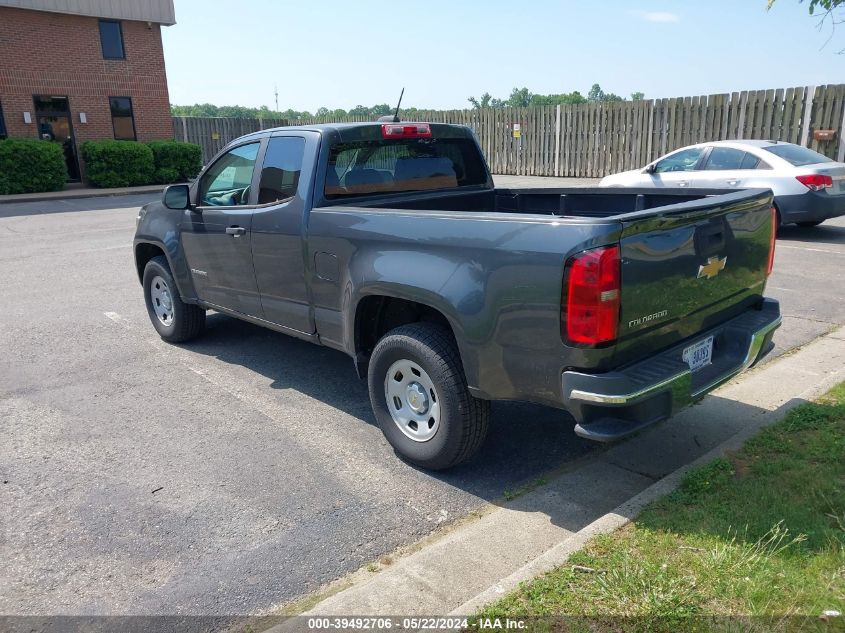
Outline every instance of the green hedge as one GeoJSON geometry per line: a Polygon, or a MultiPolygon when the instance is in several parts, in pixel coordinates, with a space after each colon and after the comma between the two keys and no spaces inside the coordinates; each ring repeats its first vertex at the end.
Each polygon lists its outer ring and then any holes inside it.
{"type": "Polygon", "coordinates": [[[147,142],[106,140],[85,142],[81,146],[81,153],[86,165],[86,178],[92,184],[99,187],[121,187],[154,184],[167,184],[195,177],[202,167],[202,153],[199,145],[174,141],[155,141],[147,142]]]}
{"type": "Polygon", "coordinates": [[[134,141],[104,140],[84,142],[81,146],[81,153],[84,160],[87,180],[94,186],[108,188],[144,185],[153,183],[154,169],[153,151],[144,144],[134,141]]]}
{"type": "Polygon", "coordinates": [[[62,189],[67,179],[67,171],[63,148],[59,143],[35,139],[0,139],[0,194],[12,194],[51,191],[57,191],[62,189]]]}
{"type": "Polygon", "coordinates": [[[200,146],[195,144],[173,141],[153,141],[145,143],[153,151],[154,161],[154,182],[162,184],[167,184],[175,182],[183,182],[196,176],[202,167],[202,151],[200,146]]]}

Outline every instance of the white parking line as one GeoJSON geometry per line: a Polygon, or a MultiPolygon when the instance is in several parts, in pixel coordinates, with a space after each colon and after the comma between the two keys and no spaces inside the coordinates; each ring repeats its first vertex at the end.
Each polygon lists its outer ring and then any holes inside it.
{"type": "Polygon", "coordinates": [[[802,250],[832,254],[836,255],[845,256],[845,252],[836,251],[827,249],[822,249],[807,247],[795,246],[778,243],[775,249],[783,248],[797,250],[802,250]]]}
{"type": "Polygon", "coordinates": [[[132,329],[132,325],[130,321],[116,312],[104,312],[104,316],[128,329],[132,329]]]}

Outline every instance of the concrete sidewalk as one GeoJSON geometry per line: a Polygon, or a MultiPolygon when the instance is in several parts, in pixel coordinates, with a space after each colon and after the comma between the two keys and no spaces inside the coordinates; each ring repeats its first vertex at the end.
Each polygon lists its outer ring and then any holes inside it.
{"type": "Polygon", "coordinates": [[[117,196],[156,193],[163,191],[165,185],[158,184],[145,186],[112,188],[96,188],[80,186],[71,186],[60,191],[20,194],[0,195],[0,204],[45,201],[53,201],[82,198],[117,196]]]}
{"type": "MultiPolygon", "coordinates": [[[[364,573],[344,582],[352,585],[317,603],[304,616],[470,614],[515,587],[521,582],[556,567],[594,535],[612,531],[632,520],[645,504],[672,490],[696,460],[706,461],[727,450],[733,450],[761,428],[777,421],[791,408],[817,396],[845,378],[845,326],[796,351],[761,367],[726,385],[670,421],[585,460],[542,487],[502,505],[375,572],[364,573]]],[[[298,622],[291,620],[276,626],[273,631],[293,630],[298,622]]]]}

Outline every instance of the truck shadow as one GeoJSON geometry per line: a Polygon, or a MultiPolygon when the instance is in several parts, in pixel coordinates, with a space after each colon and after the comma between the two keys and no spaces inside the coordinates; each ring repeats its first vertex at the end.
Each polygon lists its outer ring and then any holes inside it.
{"type": "Polygon", "coordinates": [[[810,242],[818,244],[828,244],[832,245],[845,244],[845,227],[828,224],[823,224],[815,227],[799,227],[795,225],[788,225],[781,227],[777,236],[779,241],[800,242],[810,242]]]}
{"type": "MultiPolygon", "coordinates": [[[[670,476],[679,483],[684,477],[672,474],[678,469],[693,462],[738,433],[748,430],[761,428],[782,418],[787,411],[807,401],[796,398],[771,411],[726,398],[711,395],[695,406],[682,412],[670,421],[651,427],[640,434],[622,442],[606,446],[582,467],[565,469],[544,486],[528,492],[514,500],[499,504],[510,509],[525,512],[538,512],[546,515],[551,523],[573,533],[579,530],[611,511],[627,519],[635,519],[641,508],[639,504],[630,504],[631,499],[665,477],[670,476]]],[[[744,525],[742,508],[736,508],[733,517],[739,525],[744,525]]],[[[672,488],[665,488],[656,498],[670,492],[672,488]]]]}
{"type": "MultiPolygon", "coordinates": [[[[464,491],[496,505],[523,512],[543,513],[553,525],[575,532],[680,467],[689,463],[750,425],[779,416],[799,402],[792,401],[773,412],[726,398],[712,396],[679,414],[669,422],[650,427],[635,437],[608,446],[583,440],[573,433],[574,420],[563,411],[524,403],[494,402],[489,438],[473,460],[445,472],[422,471],[397,460],[390,468],[418,470],[420,475],[464,491]]],[[[320,347],[219,314],[209,314],[207,335],[190,346],[192,352],[211,356],[225,363],[243,366],[270,379],[272,389],[293,389],[350,415],[355,423],[375,425],[365,382],[357,378],[350,359],[340,352],[320,347]]]]}
{"type": "MultiPolygon", "coordinates": [[[[272,389],[292,389],[340,410],[364,424],[377,425],[370,406],[366,381],[358,379],[350,358],[341,352],[318,346],[217,313],[209,313],[206,336],[190,344],[191,352],[207,355],[226,363],[245,367],[271,380],[272,389]]],[[[488,500],[500,499],[506,491],[513,491],[548,472],[599,449],[599,445],[581,439],[572,432],[574,422],[566,412],[536,405],[513,402],[494,402],[490,431],[487,440],[478,455],[470,461],[447,472],[426,474],[488,500]]]]}

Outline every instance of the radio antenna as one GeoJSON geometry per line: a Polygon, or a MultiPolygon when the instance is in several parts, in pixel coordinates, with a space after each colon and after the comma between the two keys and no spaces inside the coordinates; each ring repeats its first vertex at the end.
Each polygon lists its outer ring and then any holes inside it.
{"type": "Polygon", "coordinates": [[[404,93],[404,86],[400,94],[399,101],[397,105],[393,119],[394,124],[395,123],[399,123],[400,121],[399,115],[399,111],[404,93]]]}

